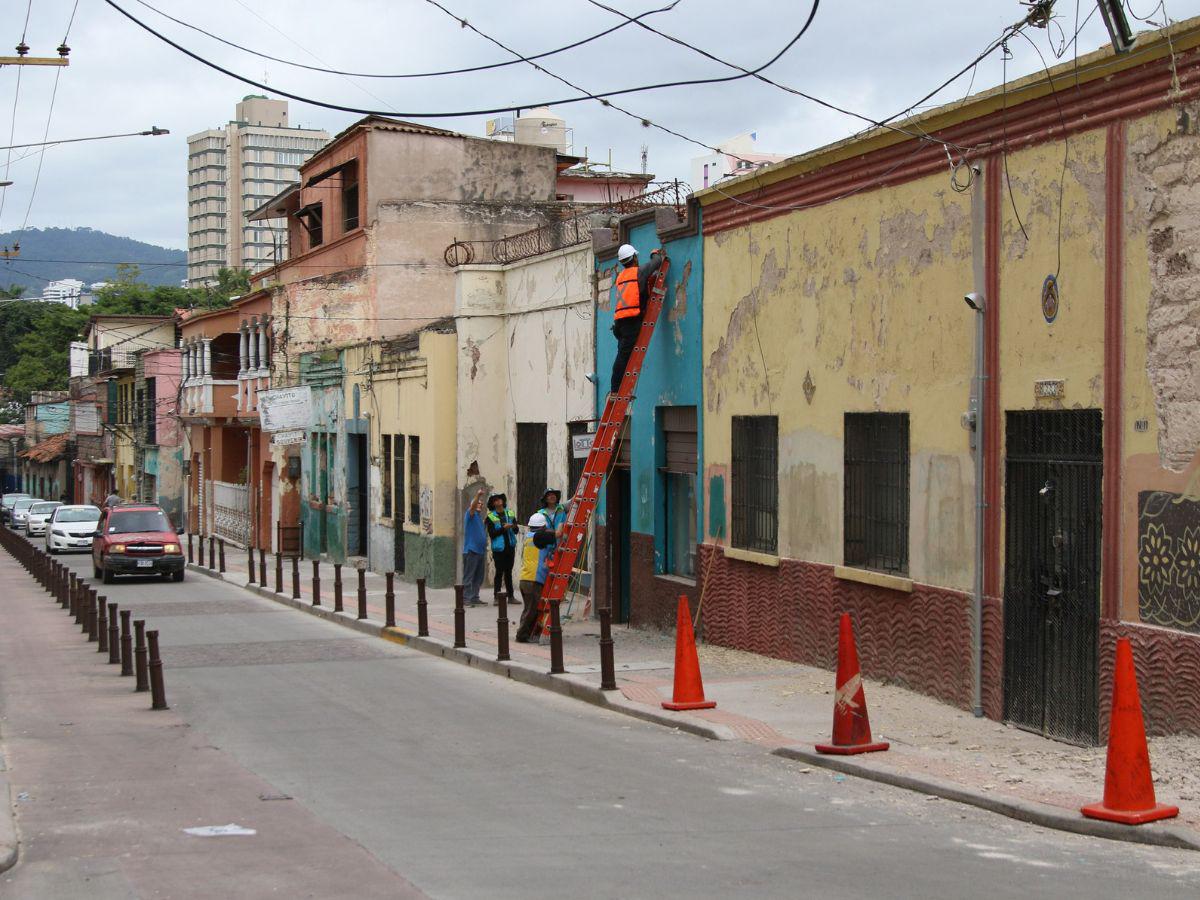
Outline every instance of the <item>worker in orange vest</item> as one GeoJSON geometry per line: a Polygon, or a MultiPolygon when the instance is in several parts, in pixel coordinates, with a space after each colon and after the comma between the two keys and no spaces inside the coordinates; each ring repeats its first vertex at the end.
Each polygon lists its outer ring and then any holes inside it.
{"type": "Polygon", "coordinates": [[[641,329],[642,321],[650,291],[649,282],[661,265],[663,257],[661,250],[653,250],[649,261],[639,267],[637,251],[632,245],[624,244],[618,249],[617,258],[622,267],[615,281],[616,302],[612,329],[617,341],[617,349],[611,377],[611,392],[615,394],[618,390],[641,329]]]}

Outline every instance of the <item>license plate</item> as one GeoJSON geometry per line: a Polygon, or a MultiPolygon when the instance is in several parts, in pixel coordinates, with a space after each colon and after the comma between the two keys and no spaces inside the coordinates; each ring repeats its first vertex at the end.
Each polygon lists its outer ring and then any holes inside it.
{"type": "Polygon", "coordinates": [[[153,560],[144,559],[142,560],[137,560],[137,568],[149,568],[153,566],[153,560]]]}

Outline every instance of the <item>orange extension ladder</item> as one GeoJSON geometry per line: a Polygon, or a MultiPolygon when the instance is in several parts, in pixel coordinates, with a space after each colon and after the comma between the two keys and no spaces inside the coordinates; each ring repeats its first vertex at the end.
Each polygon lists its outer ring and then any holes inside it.
{"type": "Polygon", "coordinates": [[[661,311],[665,296],[669,259],[664,256],[660,267],[653,278],[640,333],[627,365],[617,394],[609,394],[579,482],[570,501],[564,533],[551,560],[539,610],[539,623],[542,635],[547,633],[551,603],[561,602],[566,595],[576,561],[584,545],[587,529],[619,440],[628,408],[633,399],[645,356],[661,311]]]}

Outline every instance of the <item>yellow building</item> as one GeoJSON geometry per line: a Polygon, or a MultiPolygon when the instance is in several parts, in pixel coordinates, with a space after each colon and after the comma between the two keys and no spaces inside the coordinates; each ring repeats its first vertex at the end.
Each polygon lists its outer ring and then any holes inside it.
{"type": "Polygon", "coordinates": [[[703,191],[705,459],[704,629],[707,640],[826,666],[835,664],[837,615],[853,614],[864,671],[1050,735],[1088,743],[1104,734],[1114,639],[1133,637],[1150,728],[1200,731],[1200,707],[1176,699],[1200,691],[1200,491],[1193,487],[1200,422],[1200,355],[1195,352],[1200,283],[1192,273],[1197,214],[1186,198],[1199,160],[1200,19],[1142,38],[1126,56],[1102,50],[1060,67],[703,191]],[[976,325],[982,325],[982,404],[975,400],[976,325]]]}

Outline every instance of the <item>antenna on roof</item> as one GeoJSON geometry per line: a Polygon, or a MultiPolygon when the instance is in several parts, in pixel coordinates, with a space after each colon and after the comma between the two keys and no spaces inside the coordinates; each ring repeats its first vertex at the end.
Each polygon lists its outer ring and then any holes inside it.
{"type": "Polygon", "coordinates": [[[645,176],[648,172],[648,146],[644,144],[641,147],[640,157],[641,161],[641,174],[645,176]]]}

